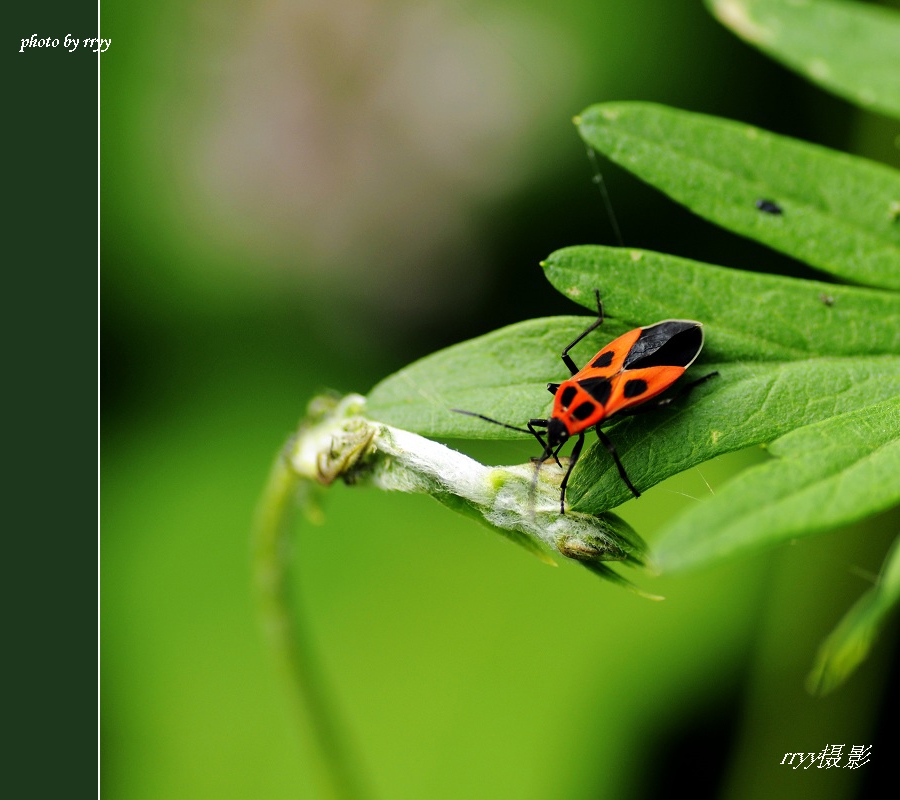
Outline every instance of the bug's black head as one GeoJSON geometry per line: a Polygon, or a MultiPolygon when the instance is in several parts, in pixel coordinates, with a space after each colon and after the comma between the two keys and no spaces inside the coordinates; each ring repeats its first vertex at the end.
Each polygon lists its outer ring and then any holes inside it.
{"type": "Polygon", "coordinates": [[[547,429],[547,438],[549,449],[554,450],[559,446],[566,442],[570,435],[564,423],[559,418],[550,418],[547,429]]]}

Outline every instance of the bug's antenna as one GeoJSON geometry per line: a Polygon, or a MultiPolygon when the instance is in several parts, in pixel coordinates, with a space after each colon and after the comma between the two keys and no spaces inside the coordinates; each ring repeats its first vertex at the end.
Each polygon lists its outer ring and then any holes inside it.
{"type": "Polygon", "coordinates": [[[504,423],[475,412],[458,409],[449,409],[453,412],[475,417],[490,423],[512,430],[532,435],[533,432],[529,430],[504,423]]]}
{"type": "Polygon", "coordinates": [[[624,241],[613,208],[603,176],[600,170],[596,154],[593,148],[587,145],[586,150],[594,172],[593,181],[600,191],[604,206],[611,224],[618,246],[624,247],[624,241]]]}

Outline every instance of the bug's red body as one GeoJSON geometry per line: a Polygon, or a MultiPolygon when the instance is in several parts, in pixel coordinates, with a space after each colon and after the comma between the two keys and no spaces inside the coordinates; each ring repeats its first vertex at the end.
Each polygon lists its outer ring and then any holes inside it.
{"type": "Polygon", "coordinates": [[[702,346],[702,327],[700,323],[686,320],[668,320],[643,328],[637,328],[621,336],[602,349],[586,366],[556,388],[551,418],[562,422],[568,436],[573,436],[601,423],[611,416],[643,403],[661,393],[674,384],[696,358],[702,346]]]}
{"type": "MultiPolygon", "coordinates": [[[[666,320],[627,332],[600,350],[585,367],[578,369],[568,352],[582,339],[603,323],[603,309],[596,291],[598,319],[563,350],[561,357],[571,374],[570,378],[559,384],[547,384],[554,397],[553,409],[549,419],[531,419],[526,430],[468,411],[460,411],[494,424],[533,435],[544,449],[541,457],[535,460],[539,466],[552,457],[557,461],[562,446],[573,436],[577,437],[565,475],[560,485],[560,513],[565,513],[565,495],[567,483],[584,443],[585,431],[592,427],[612,457],[622,479],[636,498],[641,494],[630,480],[613,444],[600,428],[613,416],[637,413],[635,407],[647,403],[647,408],[666,406],[673,398],[669,397],[646,403],[673,385],[696,359],[703,345],[702,324],[691,320],[666,320]]],[[[683,387],[681,394],[719,373],[712,372],[683,387]]]]}

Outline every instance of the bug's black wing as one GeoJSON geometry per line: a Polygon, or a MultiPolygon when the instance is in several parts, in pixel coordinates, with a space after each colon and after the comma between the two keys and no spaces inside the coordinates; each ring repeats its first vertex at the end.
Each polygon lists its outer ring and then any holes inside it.
{"type": "Polygon", "coordinates": [[[686,368],[692,364],[699,354],[703,344],[703,332],[701,323],[688,320],[666,320],[641,329],[641,333],[626,357],[623,366],[624,370],[666,366],[672,366],[686,368]]]}

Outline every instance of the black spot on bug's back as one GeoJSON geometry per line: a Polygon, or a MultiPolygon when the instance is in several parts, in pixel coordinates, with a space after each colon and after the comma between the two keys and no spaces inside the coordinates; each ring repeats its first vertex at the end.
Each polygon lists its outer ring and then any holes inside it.
{"type": "Polygon", "coordinates": [[[576,407],[572,413],[572,416],[578,420],[583,421],[591,416],[596,411],[596,405],[590,401],[585,401],[576,407]]]}
{"type": "Polygon", "coordinates": [[[639,379],[632,379],[627,381],[622,392],[626,398],[632,398],[637,397],[645,393],[648,387],[646,381],[639,379]]]}
{"type": "Polygon", "coordinates": [[[641,334],[629,352],[623,364],[624,369],[640,369],[661,366],[687,367],[697,356],[703,344],[703,336],[701,326],[697,322],[682,320],[669,320],[642,329],[641,334]]]}
{"type": "Polygon", "coordinates": [[[602,353],[589,365],[593,368],[602,368],[607,367],[611,364],[614,355],[612,351],[607,351],[609,352],[602,353]]]}
{"type": "Polygon", "coordinates": [[[560,399],[561,405],[566,408],[570,405],[576,394],[576,388],[569,384],[562,392],[560,399]]]}
{"type": "Polygon", "coordinates": [[[590,378],[579,381],[579,386],[587,392],[596,401],[601,405],[605,405],[609,398],[611,391],[611,384],[608,378],[601,377],[590,378]]]}
{"type": "Polygon", "coordinates": [[[755,203],[756,208],[765,213],[773,215],[780,215],[783,213],[783,209],[778,204],[771,200],[765,199],[758,199],[755,203]]]}

